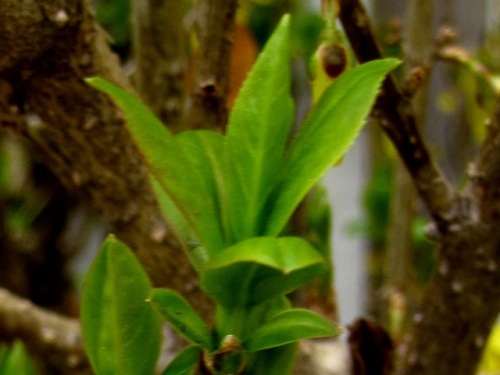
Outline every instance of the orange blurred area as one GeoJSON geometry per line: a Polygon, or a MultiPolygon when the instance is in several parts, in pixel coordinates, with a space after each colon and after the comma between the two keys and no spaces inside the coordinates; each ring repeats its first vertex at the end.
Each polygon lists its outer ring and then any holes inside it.
{"type": "Polygon", "coordinates": [[[235,31],[235,38],[231,58],[229,89],[229,93],[227,99],[227,104],[230,109],[232,107],[236,98],[240,88],[243,83],[257,56],[258,52],[258,46],[249,29],[244,25],[237,23],[235,31]]]}

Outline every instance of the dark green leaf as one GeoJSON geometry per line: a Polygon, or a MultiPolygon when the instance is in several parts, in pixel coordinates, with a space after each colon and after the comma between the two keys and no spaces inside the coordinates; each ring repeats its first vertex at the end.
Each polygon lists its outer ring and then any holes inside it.
{"type": "Polygon", "coordinates": [[[213,346],[211,336],[211,331],[205,323],[189,303],[189,302],[176,292],[168,289],[154,289],[151,294],[150,299],[151,303],[156,307],[161,314],[171,325],[173,329],[191,343],[199,345],[207,349],[211,350],[213,346]]]}
{"type": "Polygon", "coordinates": [[[282,311],[287,310],[291,308],[291,302],[283,295],[255,305],[230,305],[232,306],[218,304],[216,307],[215,322],[217,329],[218,340],[220,341],[223,337],[230,335],[236,336],[239,340],[244,341],[254,333],[256,329],[271,317],[282,311]]]}
{"type": "Polygon", "coordinates": [[[5,361],[7,358],[8,354],[8,350],[6,345],[2,344],[0,344],[0,374],[3,374],[4,372],[4,365],[5,361]]]}
{"type": "Polygon", "coordinates": [[[295,342],[304,339],[336,336],[341,333],[341,330],[326,319],[309,310],[303,309],[289,309],[274,316],[258,328],[244,345],[249,352],[253,352],[276,347],[295,342]]]}
{"type": "Polygon", "coordinates": [[[110,235],[104,243],[85,279],[82,295],[82,307],[81,316],[82,332],[86,350],[93,369],[99,375],[117,374],[124,375],[149,375],[153,373],[159,352],[161,339],[161,320],[157,312],[152,309],[146,301],[151,289],[151,283],[132,252],[127,247],[110,235]]]}
{"type": "Polygon", "coordinates": [[[253,353],[252,354],[253,360],[251,366],[248,371],[247,375],[286,375],[291,374],[294,367],[295,360],[298,349],[297,343],[293,343],[286,345],[253,353]]]}
{"type": "Polygon", "coordinates": [[[226,152],[227,166],[224,170],[227,189],[224,201],[230,236],[230,244],[262,234],[264,216],[268,214],[263,209],[282,163],[286,144],[293,120],[293,105],[290,93],[290,44],[289,17],[285,15],[263,50],[240,91],[229,120],[226,139],[226,152]]]}
{"type": "Polygon", "coordinates": [[[96,2],[95,5],[96,17],[100,25],[102,25],[110,36],[113,44],[122,47],[129,43],[130,39],[130,25],[129,21],[130,15],[130,0],[102,0],[96,2]]]}
{"type": "Polygon", "coordinates": [[[296,207],[305,195],[327,170],[341,158],[354,141],[363,125],[377,95],[380,84],[388,72],[401,63],[395,59],[386,59],[366,63],[343,74],[327,89],[299,131],[292,143],[282,173],[282,179],[273,192],[273,206],[269,210],[270,214],[266,234],[271,235],[277,235],[283,228],[296,207]]]}
{"type": "Polygon", "coordinates": [[[108,94],[118,103],[125,113],[128,128],[144,155],[155,177],[171,198],[189,223],[191,227],[209,251],[224,248],[223,233],[218,203],[218,197],[212,172],[205,162],[213,158],[213,154],[218,151],[215,147],[222,147],[216,143],[222,143],[222,136],[213,132],[205,132],[201,135],[197,132],[191,132],[174,137],[158,119],[134,96],[122,89],[100,78],[91,78],[86,81],[94,87],[108,94]],[[198,151],[195,146],[201,147],[198,151]]]}
{"type": "Polygon", "coordinates": [[[309,280],[321,274],[325,269],[325,264],[321,255],[307,242],[297,237],[284,237],[280,238],[266,237],[260,237],[243,241],[216,254],[212,260],[207,263],[201,273],[201,284],[206,293],[219,303],[229,306],[243,306],[251,304],[257,304],[292,291],[309,280]]]}
{"type": "Polygon", "coordinates": [[[162,375],[195,375],[198,364],[198,362],[201,352],[201,348],[196,346],[190,346],[183,349],[174,359],[167,367],[163,372],[162,375]]]}

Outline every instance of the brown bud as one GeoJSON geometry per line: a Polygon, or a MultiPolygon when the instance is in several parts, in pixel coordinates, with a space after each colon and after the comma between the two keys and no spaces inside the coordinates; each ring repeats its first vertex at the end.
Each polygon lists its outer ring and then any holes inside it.
{"type": "Polygon", "coordinates": [[[320,60],[323,68],[326,74],[331,78],[335,78],[339,76],[346,69],[347,65],[347,52],[344,46],[339,44],[329,44],[325,43],[320,46],[319,55],[320,60]]]}
{"type": "Polygon", "coordinates": [[[413,96],[424,83],[427,75],[425,70],[421,67],[416,67],[411,70],[409,74],[405,79],[403,86],[403,91],[409,96],[413,96]]]}

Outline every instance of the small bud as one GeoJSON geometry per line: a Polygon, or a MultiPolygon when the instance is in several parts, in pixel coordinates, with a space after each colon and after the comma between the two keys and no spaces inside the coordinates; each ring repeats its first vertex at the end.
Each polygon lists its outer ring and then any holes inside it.
{"type": "Polygon", "coordinates": [[[323,43],[319,48],[319,57],[323,68],[326,74],[331,78],[335,78],[339,76],[346,69],[348,60],[347,52],[344,46],[340,44],[333,44],[323,43]]]}
{"type": "Polygon", "coordinates": [[[241,343],[239,339],[236,336],[232,335],[226,335],[222,340],[219,350],[219,353],[225,353],[236,352],[241,350],[241,343]]]}
{"type": "Polygon", "coordinates": [[[426,73],[424,69],[420,67],[414,67],[405,79],[403,86],[403,90],[409,97],[413,96],[422,85],[425,81],[426,73]]]}

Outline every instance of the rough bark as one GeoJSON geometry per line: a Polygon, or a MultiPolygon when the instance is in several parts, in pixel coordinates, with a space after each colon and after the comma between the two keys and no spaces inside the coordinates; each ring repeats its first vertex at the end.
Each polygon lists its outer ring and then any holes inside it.
{"type": "Polygon", "coordinates": [[[125,128],[123,115],[109,99],[86,85],[82,78],[97,75],[128,88],[126,79],[115,56],[110,52],[104,35],[94,22],[88,1],[80,0],[54,1],[28,1],[0,0],[0,7],[0,80],[0,125],[11,129],[24,137],[41,160],[45,163],[70,191],[77,194],[100,215],[118,237],[132,247],[150,275],[155,285],[172,287],[193,298],[204,313],[208,311],[206,299],[196,286],[196,277],[183,252],[183,246],[172,229],[162,217],[150,186],[147,167],[125,128]]]}

